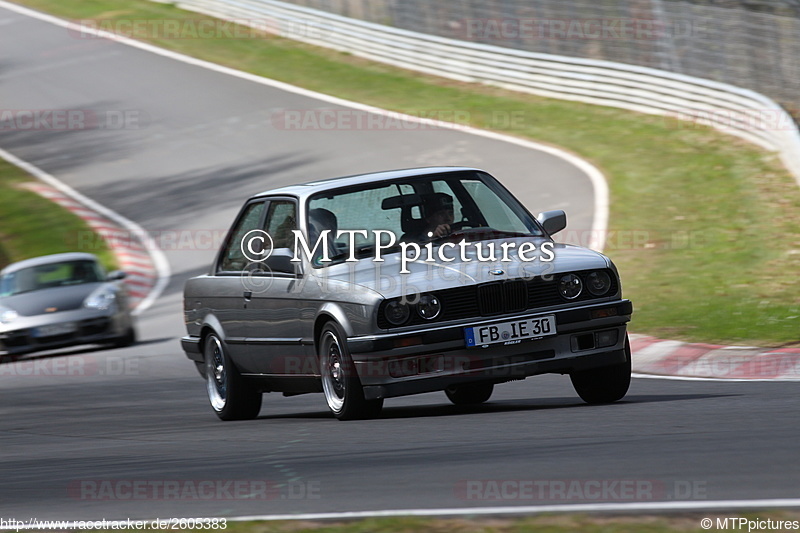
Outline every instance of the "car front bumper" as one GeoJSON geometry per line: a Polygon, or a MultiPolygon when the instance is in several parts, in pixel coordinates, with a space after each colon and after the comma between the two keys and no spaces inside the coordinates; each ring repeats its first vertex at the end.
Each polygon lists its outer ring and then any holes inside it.
{"type": "Polygon", "coordinates": [[[121,337],[125,332],[124,316],[122,312],[113,310],[103,311],[92,311],[81,309],[43,317],[21,317],[19,323],[13,323],[0,330],[0,352],[10,355],[22,355],[34,352],[80,345],[106,342],[121,337]],[[63,331],[49,334],[43,329],[52,326],[66,326],[63,331]]]}
{"type": "Polygon", "coordinates": [[[367,399],[385,398],[440,390],[452,386],[480,381],[500,383],[546,373],[567,373],[623,363],[628,357],[625,350],[626,328],[633,310],[631,302],[626,299],[572,308],[488,319],[484,317],[471,322],[418,331],[352,338],[348,340],[348,346],[367,399]],[[556,334],[519,342],[466,348],[464,327],[482,326],[548,315],[556,316],[556,334]]]}

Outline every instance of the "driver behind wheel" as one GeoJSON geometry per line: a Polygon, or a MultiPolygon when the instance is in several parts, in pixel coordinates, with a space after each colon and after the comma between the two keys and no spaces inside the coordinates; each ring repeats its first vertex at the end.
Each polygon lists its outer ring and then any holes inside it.
{"type": "Polygon", "coordinates": [[[423,196],[423,210],[426,229],[423,231],[422,240],[430,240],[446,236],[451,233],[451,226],[454,221],[454,216],[453,197],[445,193],[438,192],[423,196]]]}

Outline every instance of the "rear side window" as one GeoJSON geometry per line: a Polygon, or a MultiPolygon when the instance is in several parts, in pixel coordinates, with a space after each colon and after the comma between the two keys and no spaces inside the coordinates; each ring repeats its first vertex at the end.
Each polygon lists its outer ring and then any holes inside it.
{"type": "Polygon", "coordinates": [[[265,202],[257,202],[248,205],[235,224],[230,233],[218,265],[218,272],[235,272],[244,271],[250,263],[242,251],[242,242],[246,235],[251,231],[261,229],[260,224],[264,210],[265,202]]]}

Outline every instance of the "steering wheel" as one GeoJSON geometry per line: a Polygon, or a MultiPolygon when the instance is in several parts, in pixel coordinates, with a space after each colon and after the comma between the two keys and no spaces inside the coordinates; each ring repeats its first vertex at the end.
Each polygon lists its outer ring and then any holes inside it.
{"type": "Polygon", "coordinates": [[[467,221],[460,221],[449,225],[451,234],[461,230],[465,227],[464,226],[468,225],[470,223],[467,221]]]}

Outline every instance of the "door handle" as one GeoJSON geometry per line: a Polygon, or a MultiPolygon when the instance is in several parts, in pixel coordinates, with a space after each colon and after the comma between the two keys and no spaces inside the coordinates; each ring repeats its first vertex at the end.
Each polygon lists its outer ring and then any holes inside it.
{"type": "Polygon", "coordinates": [[[252,291],[245,291],[243,294],[244,299],[248,301],[250,301],[252,297],[252,291]]]}

